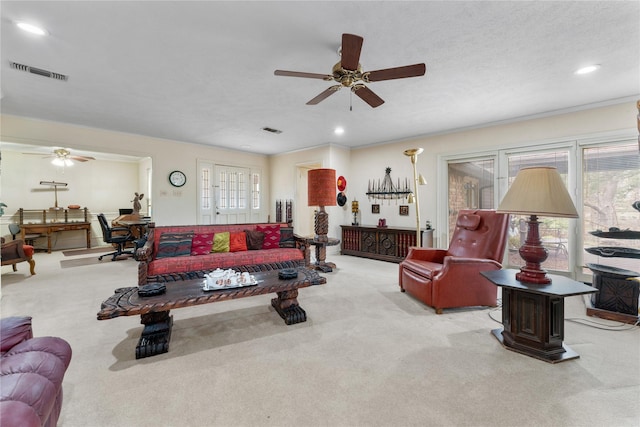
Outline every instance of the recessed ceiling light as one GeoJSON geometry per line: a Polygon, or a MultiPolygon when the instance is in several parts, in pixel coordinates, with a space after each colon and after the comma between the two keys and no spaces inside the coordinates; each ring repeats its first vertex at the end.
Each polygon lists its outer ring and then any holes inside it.
{"type": "Polygon", "coordinates": [[[335,134],[338,135],[342,135],[344,132],[344,128],[340,127],[336,127],[334,131],[335,134]]]}
{"type": "Polygon", "coordinates": [[[574,74],[579,75],[588,74],[593,72],[599,69],[601,65],[597,64],[593,64],[595,65],[591,65],[583,67],[575,71],[574,74]]]}
{"type": "Polygon", "coordinates": [[[45,30],[35,25],[23,22],[17,22],[17,26],[21,29],[28,32],[39,35],[46,35],[47,33],[45,30]]]}

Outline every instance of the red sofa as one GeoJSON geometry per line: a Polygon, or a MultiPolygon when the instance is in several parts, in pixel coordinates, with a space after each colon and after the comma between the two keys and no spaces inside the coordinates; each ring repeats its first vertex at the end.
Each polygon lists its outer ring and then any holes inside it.
{"type": "Polygon", "coordinates": [[[256,271],[296,267],[301,266],[309,266],[310,255],[307,239],[294,234],[293,228],[284,223],[225,224],[215,225],[167,226],[156,227],[152,222],[149,226],[144,245],[135,251],[135,259],[139,262],[138,271],[138,285],[141,286],[151,282],[162,282],[187,279],[198,277],[217,268],[241,267],[248,271],[256,271]],[[174,234],[189,233],[194,234],[239,233],[247,230],[254,231],[265,228],[278,230],[277,234],[271,234],[271,248],[251,249],[245,250],[213,253],[209,252],[201,255],[158,257],[163,234],[174,234]]]}
{"type": "Polygon", "coordinates": [[[460,210],[448,250],[441,249],[412,247],[406,257],[399,265],[399,284],[402,292],[406,292],[428,305],[434,307],[437,314],[441,314],[443,309],[476,306],[497,306],[497,287],[479,273],[483,270],[500,270],[508,235],[509,214],[499,214],[492,210],[460,210]]]}
{"type": "Polygon", "coordinates": [[[61,410],[63,397],[62,384],[64,375],[70,363],[72,352],[70,345],[63,339],[56,337],[33,337],[31,317],[9,317],[0,320],[0,426],[5,427],[56,427],[61,410]]]}

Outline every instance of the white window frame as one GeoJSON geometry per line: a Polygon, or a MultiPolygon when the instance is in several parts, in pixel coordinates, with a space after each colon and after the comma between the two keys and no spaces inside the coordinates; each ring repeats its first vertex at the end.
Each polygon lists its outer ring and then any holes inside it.
{"type": "MultiPolygon", "coordinates": [[[[583,190],[582,149],[597,146],[625,145],[638,140],[632,129],[618,131],[608,132],[592,135],[585,135],[568,138],[524,143],[479,150],[475,152],[457,153],[446,153],[438,155],[437,162],[437,180],[441,184],[437,186],[437,205],[436,226],[443,230],[438,246],[446,248],[450,240],[447,227],[448,219],[448,164],[453,161],[458,162],[480,160],[493,157],[497,159],[495,168],[496,190],[494,194],[497,199],[494,205],[498,206],[507,190],[508,182],[507,155],[511,154],[522,153],[532,154],[545,151],[569,150],[568,163],[567,189],[581,216],[583,203],[582,194],[583,190]]],[[[568,249],[570,255],[569,264],[569,272],[560,272],[550,271],[554,274],[568,275],[576,280],[585,281],[591,281],[590,274],[584,271],[583,237],[582,220],[569,220],[569,235],[572,236],[568,249]]]]}

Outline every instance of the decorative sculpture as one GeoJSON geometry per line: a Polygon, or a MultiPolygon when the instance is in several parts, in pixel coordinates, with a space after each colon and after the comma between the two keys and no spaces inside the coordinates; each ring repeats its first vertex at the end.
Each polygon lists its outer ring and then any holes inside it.
{"type": "Polygon", "coordinates": [[[132,200],[133,204],[133,214],[138,216],[141,209],[141,205],[140,200],[142,200],[144,196],[144,194],[140,194],[136,192],[135,195],[134,199],[132,200]]]}

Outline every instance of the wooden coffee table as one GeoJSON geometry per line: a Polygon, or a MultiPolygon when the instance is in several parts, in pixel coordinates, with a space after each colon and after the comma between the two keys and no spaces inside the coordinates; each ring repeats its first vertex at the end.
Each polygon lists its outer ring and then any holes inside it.
{"type": "Polygon", "coordinates": [[[277,297],[271,300],[271,304],[288,325],[306,321],[306,313],[297,302],[298,288],[326,284],[326,279],[313,270],[299,267],[297,278],[283,280],[278,278],[278,270],[252,273],[258,283],[252,286],[211,291],[203,291],[203,278],[165,283],[167,291],[160,295],[145,297],[138,296],[138,287],[117,288],[113,295],[103,302],[97,316],[98,320],[105,320],[123,316],[141,315],[141,323],[145,325],[136,349],[136,359],[147,357],[167,352],[169,345],[173,320],[169,313],[173,309],[211,303],[272,293],[276,293],[277,297]]]}

